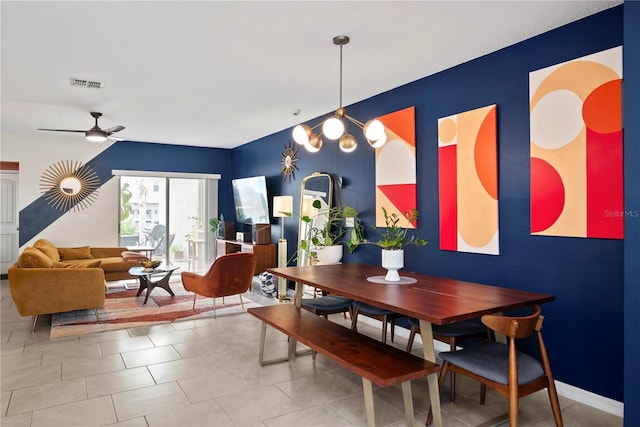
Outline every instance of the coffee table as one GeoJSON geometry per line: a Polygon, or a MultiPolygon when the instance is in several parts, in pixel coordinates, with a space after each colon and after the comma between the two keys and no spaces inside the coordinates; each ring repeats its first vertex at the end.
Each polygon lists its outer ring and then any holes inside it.
{"type": "Polygon", "coordinates": [[[150,294],[154,288],[159,287],[167,291],[171,296],[175,296],[169,285],[169,279],[174,271],[180,268],[179,266],[165,265],[161,265],[158,267],[151,270],[146,269],[143,267],[133,267],[128,270],[129,274],[138,277],[140,285],[136,296],[140,296],[143,290],[147,290],[143,304],[147,303],[150,294]],[[153,281],[152,277],[160,277],[160,280],[153,281]]]}

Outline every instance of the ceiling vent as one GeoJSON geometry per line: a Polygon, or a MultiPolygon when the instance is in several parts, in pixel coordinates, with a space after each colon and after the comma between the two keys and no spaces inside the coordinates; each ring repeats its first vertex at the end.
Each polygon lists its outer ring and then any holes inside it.
{"type": "Polygon", "coordinates": [[[71,76],[70,81],[71,86],[89,88],[100,89],[104,87],[104,82],[101,82],[96,80],[92,80],[80,78],[76,78],[72,77],[71,76]]]}

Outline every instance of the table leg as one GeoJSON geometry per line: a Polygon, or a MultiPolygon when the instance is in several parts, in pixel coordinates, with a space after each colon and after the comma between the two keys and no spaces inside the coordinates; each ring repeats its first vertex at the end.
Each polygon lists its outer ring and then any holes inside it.
{"type": "MultiPolygon", "coordinates": [[[[432,413],[433,413],[434,426],[438,427],[442,427],[442,421],[440,403],[440,396],[439,392],[437,374],[432,374],[427,376],[432,413]]],[[[436,363],[435,352],[433,341],[432,324],[428,321],[420,319],[420,328],[423,345],[424,359],[436,363]]]]}
{"type": "Polygon", "coordinates": [[[150,294],[155,287],[159,287],[167,291],[171,296],[175,296],[169,284],[169,280],[172,274],[172,271],[169,271],[164,277],[154,283],[149,276],[140,276],[140,287],[138,291],[136,296],[140,296],[143,289],[147,289],[145,297],[143,304],[146,304],[150,295],[150,294]]]}

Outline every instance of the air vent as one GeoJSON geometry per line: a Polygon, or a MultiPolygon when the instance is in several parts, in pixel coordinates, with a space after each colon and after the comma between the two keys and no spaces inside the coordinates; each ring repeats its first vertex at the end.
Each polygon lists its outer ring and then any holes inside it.
{"type": "Polygon", "coordinates": [[[104,82],[93,80],[78,78],[71,77],[70,82],[71,86],[89,88],[100,89],[104,87],[104,82]]]}

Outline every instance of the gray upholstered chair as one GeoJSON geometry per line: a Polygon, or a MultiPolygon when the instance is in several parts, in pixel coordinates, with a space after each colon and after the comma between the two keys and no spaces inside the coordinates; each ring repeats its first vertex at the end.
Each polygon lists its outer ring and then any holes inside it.
{"type": "Polygon", "coordinates": [[[394,342],[395,320],[404,316],[398,313],[378,307],[357,301],[353,301],[353,305],[352,322],[351,329],[357,332],[357,319],[360,314],[382,321],[382,342],[386,344],[387,330],[387,324],[391,323],[391,342],[394,342]]]}
{"type": "MultiPolygon", "coordinates": [[[[539,306],[535,306],[533,315],[518,317],[512,317],[493,315],[486,315],[481,318],[483,323],[498,334],[506,336],[509,341],[507,345],[496,342],[488,342],[475,345],[453,352],[441,352],[439,355],[443,362],[439,379],[439,387],[441,388],[447,372],[455,372],[474,379],[495,390],[500,394],[509,399],[510,406],[509,423],[510,427],[517,427],[519,398],[542,389],[547,389],[554,418],[557,426],[563,425],[560,407],[546,348],[544,344],[541,332],[543,317],[539,306]],[[516,341],[529,336],[536,332],[541,361],[516,349],[516,341]]],[[[482,388],[480,404],[484,404],[486,388],[482,388]]],[[[428,415],[427,426],[431,420],[431,414],[428,415]]]]}
{"type": "MultiPolygon", "coordinates": [[[[450,347],[450,351],[456,351],[458,344],[465,341],[475,338],[492,340],[492,335],[490,329],[480,323],[476,323],[469,321],[464,321],[445,325],[432,325],[432,330],[433,338],[444,343],[448,343],[450,347]]],[[[420,327],[419,320],[414,318],[407,318],[411,327],[408,341],[406,351],[411,352],[416,333],[420,333],[420,327]]],[[[450,372],[450,400],[455,403],[455,373],[450,372]]]]}
{"type": "Polygon", "coordinates": [[[319,297],[302,299],[301,302],[301,307],[327,319],[329,314],[346,313],[352,314],[352,306],[353,300],[339,296],[328,295],[319,297]]]}

